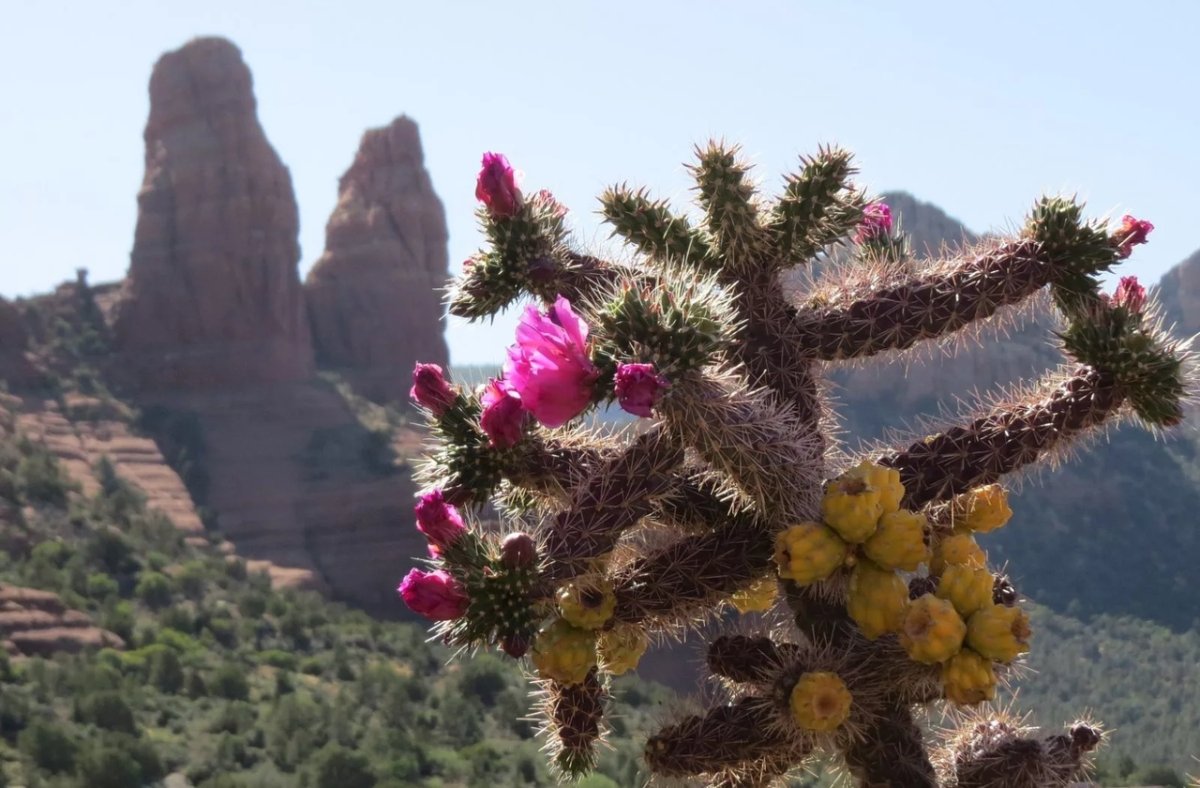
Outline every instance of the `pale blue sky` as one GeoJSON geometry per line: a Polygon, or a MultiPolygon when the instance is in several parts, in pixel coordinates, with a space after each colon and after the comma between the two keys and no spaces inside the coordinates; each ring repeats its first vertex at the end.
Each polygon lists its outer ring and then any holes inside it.
{"type": "MultiPolygon", "coordinates": [[[[1200,4],[1184,2],[731,2],[619,0],[600,2],[291,2],[123,0],[107,3],[0,0],[0,292],[8,297],[42,291],[86,265],[96,282],[119,278],[127,266],[142,168],[142,128],[148,111],[147,80],[157,55],[201,34],[224,34],[240,46],[254,76],[262,124],[292,173],[301,213],[302,273],[319,255],[339,176],[350,163],[362,131],[404,112],[418,121],[435,187],[448,208],[452,269],[475,249],[473,182],[481,151],[502,150],[525,172],[528,189],[550,188],[568,205],[586,243],[598,239],[594,196],[610,182],[629,180],[683,201],[688,185],[682,166],[693,144],[715,134],[743,144],[768,185],[821,142],[838,142],[857,151],[863,182],[875,190],[904,189],[939,205],[977,231],[1011,226],[1042,191],[1077,191],[1097,214],[1132,212],[1157,224],[1150,246],[1140,248],[1126,269],[1152,280],[1200,247],[1195,190],[1200,178],[1200,74],[1193,51],[1200,28],[1200,4]]],[[[495,360],[511,337],[510,319],[490,328],[450,327],[451,354],[458,364],[495,360]]]]}

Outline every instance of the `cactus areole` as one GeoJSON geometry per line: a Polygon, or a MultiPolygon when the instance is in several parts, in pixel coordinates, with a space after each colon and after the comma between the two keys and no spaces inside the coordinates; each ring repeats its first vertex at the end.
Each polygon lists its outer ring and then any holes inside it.
{"type": "Polygon", "coordinates": [[[982,704],[1036,635],[1011,583],[992,569],[974,535],[1009,523],[1005,478],[1126,415],[1156,430],[1180,423],[1190,367],[1187,348],[1164,334],[1140,284],[1125,278],[1116,294],[1102,294],[1098,278],[1146,242],[1152,224],[1129,216],[1115,227],[1084,218],[1082,206],[1062,197],[1040,198],[1015,236],[988,240],[948,258],[918,264],[888,208],[854,185],[850,154],[832,147],[804,160],[775,199],[760,198],[736,150],[714,142],[697,150],[695,222],[638,189],[616,186],[601,195],[602,215],[634,253],[617,263],[574,248],[564,223],[567,212],[548,190],[522,194],[507,158],[488,153],[477,186],[485,244],[449,291],[450,312],[476,321],[521,302],[525,310],[500,378],[473,392],[454,387],[438,368],[418,366],[413,397],[428,415],[434,447],[421,470],[421,531],[430,539],[430,559],[401,586],[404,598],[451,646],[497,650],[524,662],[541,687],[552,760],[565,777],[594,768],[613,675],[632,669],[648,645],[702,624],[770,611],[790,624],[713,640],[706,663],[725,695],[712,709],[671,721],[645,743],[647,773],[726,786],[770,785],[815,756],[835,757],[858,785],[1035,787],[1067,784],[1081,775],[1102,733],[1086,722],[1040,737],[994,709],[967,710],[958,733],[932,742],[915,721],[921,706],[982,704]],[[834,444],[820,382],[828,368],[879,354],[901,361],[921,345],[1005,316],[1044,290],[1062,317],[1063,367],[1036,385],[911,442],[858,453],[834,444]],[[607,403],[638,417],[624,433],[597,432],[589,414],[607,403]],[[473,512],[490,500],[513,527],[483,530],[473,512]]]}

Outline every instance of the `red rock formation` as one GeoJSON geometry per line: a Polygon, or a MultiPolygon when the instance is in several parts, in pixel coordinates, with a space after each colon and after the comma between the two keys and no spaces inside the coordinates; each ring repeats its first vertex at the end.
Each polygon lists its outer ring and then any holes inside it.
{"type": "Polygon", "coordinates": [[[91,648],[124,648],[124,641],[112,632],[96,627],[88,616],[80,611],[68,609],[59,597],[51,592],[0,584],[0,647],[11,654],[29,656],[49,656],[58,652],[74,653],[91,648]]]}
{"type": "Polygon", "coordinates": [[[136,382],[143,388],[179,388],[303,379],[312,373],[311,342],[298,275],[298,216],[290,176],[266,138],[257,118],[250,73],[234,44],[220,38],[200,38],[159,58],[150,81],[151,110],[145,131],[145,178],[138,196],[139,212],[129,274],[115,321],[116,342],[136,382]]]}
{"type": "Polygon", "coordinates": [[[34,382],[38,379],[38,373],[28,357],[27,353],[28,337],[20,314],[14,305],[0,297],[0,380],[13,387],[21,386],[34,382]]]}
{"type": "Polygon", "coordinates": [[[340,180],[338,205],[327,223],[326,249],[308,275],[304,287],[319,364],[343,371],[358,393],[381,402],[406,398],[415,361],[447,362],[440,291],[447,279],[447,228],[443,209],[426,172],[416,123],[402,115],[385,128],[367,130],[353,163],[340,180]]]}

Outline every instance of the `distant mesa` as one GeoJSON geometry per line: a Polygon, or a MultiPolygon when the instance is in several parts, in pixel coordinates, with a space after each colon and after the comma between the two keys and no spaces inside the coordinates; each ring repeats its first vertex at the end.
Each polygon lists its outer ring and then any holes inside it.
{"type": "Polygon", "coordinates": [[[404,400],[411,383],[411,371],[416,360],[446,365],[448,358],[439,292],[448,278],[447,240],[448,234],[444,210],[425,168],[417,123],[402,115],[386,127],[368,130],[363,136],[356,157],[339,182],[339,200],[326,228],[326,248],[303,284],[319,365],[342,372],[360,394],[381,402],[404,400]]]}
{"type": "Polygon", "coordinates": [[[306,379],[315,369],[299,274],[298,214],[289,173],[270,144],[257,118],[251,74],[234,44],[220,38],[200,38],[159,58],[150,80],[150,114],[145,130],[145,175],[138,197],[138,217],[129,273],[117,311],[114,335],[126,369],[140,388],[186,388],[306,379]]]}

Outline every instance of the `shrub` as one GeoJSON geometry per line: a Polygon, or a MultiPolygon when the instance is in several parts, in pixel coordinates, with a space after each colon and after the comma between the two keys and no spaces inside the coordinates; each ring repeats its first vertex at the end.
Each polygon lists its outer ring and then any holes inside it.
{"type": "Polygon", "coordinates": [[[119,733],[136,734],[138,729],[133,710],[120,692],[114,691],[101,691],[84,697],[76,702],[76,717],[79,721],[92,724],[103,729],[119,733]]]}
{"type": "Polygon", "coordinates": [[[22,753],[41,769],[54,774],[70,772],[75,768],[78,745],[65,729],[54,723],[38,720],[22,731],[18,739],[18,746],[22,753]]]}
{"type": "Polygon", "coordinates": [[[209,683],[209,692],[215,696],[232,700],[248,700],[250,693],[250,688],[243,667],[230,663],[225,663],[218,668],[209,683]]]}
{"type": "Polygon", "coordinates": [[[373,788],[376,784],[376,777],[370,767],[368,759],[362,755],[335,744],[329,744],[315,755],[312,770],[315,788],[373,788]]]}
{"type": "Polygon", "coordinates": [[[171,580],[166,576],[157,572],[143,572],[139,577],[135,591],[136,597],[153,610],[159,610],[171,604],[173,592],[171,580]]]}

